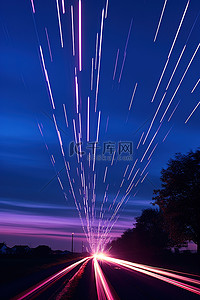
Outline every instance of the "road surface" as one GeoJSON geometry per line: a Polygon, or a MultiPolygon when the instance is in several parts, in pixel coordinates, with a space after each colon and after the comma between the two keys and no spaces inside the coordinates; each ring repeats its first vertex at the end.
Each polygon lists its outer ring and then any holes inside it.
{"type": "Polygon", "coordinates": [[[200,299],[200,276],[173,271],[129,262],[110,258],[98,257],[88,257],[77,261],[52,275],[28,289],[13,298],[0,298],[3,299],[9,299],[20,300],[24,299],[53,300],[82,300],[130,300],[134,299],[143,300],[167,300],[171,299],[180,300],[178,299],[191,300],[200,299]]]}

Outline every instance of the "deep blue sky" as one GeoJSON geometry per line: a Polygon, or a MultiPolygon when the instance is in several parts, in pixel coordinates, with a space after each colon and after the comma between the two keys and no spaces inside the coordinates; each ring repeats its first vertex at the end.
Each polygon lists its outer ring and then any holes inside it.
{"type": "MultiPolygon", "coordinates": [[[[48,154],[53,154],[56,161],[56,171],[61,170],[64,166],[57,135],[52,119],[52,111],[47,88],[39,54],[39,42],[42,46],[56,107],[55,113],[57,122],[62,130],[61,134],[67,159],[71,167],[71,177],[75,179],[74,186],[78,201],[82,201],[79,194],[80,180],[76,174],[77,160],[75,156],[69,157],[69,143],[74,140],[72,118],[76,120],[78,126],[75,102],[74,68],[78,63],[78,1],[66,1],[66,14],[61,14],[64,42],[64,48],[61,47],[55,0],[34,0],[36,14],[32,14],[31,1],[11,1],[0,1],[0,35],[1,45],[0,49],[1,115],[1,159],[0,238],[9,245],[18,244],[28,244],[32,246],[47,244],[53,248],[70,249],[70,232],[75,232],[75,250],[81,250],[81,242],[84,238],[79,218],[70,189],[66,172],[62,170],[61,179],[67,200],[64,196],[57,179],[53,180],[45,189],[40,190],[56,175],[48,154]],[[70,8],[70,4],[74,4],[76,57],[72,57],[72,46],[70,8]],[[51,62],[44,28],[47,28],[51,46],[53,62],[51,62]],[[49,150],[47,151],[37,123],[42,124],[45,140],[49,150]],[[69,127],[66,127],[62,105],[66,105],[69,127]]],[[[177,86],[199,42],[200,26],[200,18],[198,18],[187,43],[186,48],[156,120],[145,144],[136,149],[137,145],[142,133],[146,134],[153,116],[165,91],[166,86],[200,9],[199,0],[191,0],[167,68],[154,102],[150,103],[161,74],[187,2],[186,0],[168,0],[156,42],[153,41],[164,1],[158,0],[119,1],[109,0],[108,17],[104,22],[101,69],[97,111],[101,110],[100,147],[106,142],[132,141],[134,146],[133,153],[133,161],[129,162],[128,175],[136,158],[140,160],[159,125],[159,121],[177,86]],[[133,23],[127,50],[124,68],[120,85],[118,82],[124,54],[124,50],[130,24],[133,17],[133,23]],[[119,48],[119,57],[115,81],[112,80],[117,50],[119,48]],[[138,85],[131,110],[128,115],[129,105],[136,81],[138,85]],[[108,115],[109,117],[107,132],[105,131],[108,115]]],[[[148,207],[152,199],[153,189],[160,186],[160,172],[170,158],[177,152],[185,153],[199,146],[199,107],[186,125],[184,122],[199,101],[199,85],[193,93],[190,93],[200,76],[199,67],[200,54],[198,51],[165,118],[162,126],[148,153],[146,159],[157,142],[159,143],[148,169],[149,173],[146,180],[131,192],[129,201],[122,209],[118,221],[113,228],[111,236],[117,236],[134,223],[134,218],[140,214],[141,210],[148,207]],[[170,122],[166,122],[180,99],[180,103],[170,122]],[[173,125],[171,132],[163,143],[164,137],[173,125]]],[[[82,0],[82,27],[83,71],[78,74],[83,136],[83,146],[86,147],[86,123],[87,97],[91,96],[91,141],[95,141],[98,115],[94,113],[95,90],[90,91],[91,58],[95,56],[96,33],[100,32],[101,10],[105,5],[105,1],[82,0]]],[[[106,186],[109,185],[105,216],[111,215],[108,209],[118,191],[127,163],[119,161],[112,166],[107,162],[96,162],[97,179],[96,184],[96,204],[98,217],[106,186]],[[106,180],[103,184],[105,166],[109,166],[106,180]]],[[[93,173],[88,169],[88,162],[84,156],[85,175],[91,178],[93,173]]],[[[130,182],[126,178],[119,199],[123,196],[130,182]]],[[[147,158],[143,163],[138,165],[142,170],[147,162],[147,158]]],[[[98,153],[103,153],[101,148],[98,153]]]]}

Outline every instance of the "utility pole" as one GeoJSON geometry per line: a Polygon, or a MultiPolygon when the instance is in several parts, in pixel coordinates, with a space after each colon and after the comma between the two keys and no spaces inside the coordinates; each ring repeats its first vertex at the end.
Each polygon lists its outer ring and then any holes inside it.
{"type": "Polygon", "coordinates": [[[72,239],[71,252],[73,253],[74,248],[73,243],[74,233],[72,233],[72,239]]]}

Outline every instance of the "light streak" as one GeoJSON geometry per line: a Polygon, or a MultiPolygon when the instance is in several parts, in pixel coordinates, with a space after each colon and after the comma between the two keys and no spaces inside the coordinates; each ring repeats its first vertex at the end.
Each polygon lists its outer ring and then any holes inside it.
{"type": "Polygon", "coordinates": [[[100,74],[101,59],[102,45],[103,33],[104,17],[104,8],[102,11],[101,28],[100,33],[99,50],[99,58],[98,62],[97,79],[96,89],[95,104],[95,113],[97,109],[97,101],[99,88],[100,74]]]}
{"type": "Polygon", "coordinates": [[[144,176],[142,180],[141,181],[142,184],[148,175],[149,173],[149,172],[147,172],[144,176]]]}
{"type": "Polygon", "coordinates": [[[145,171],[150,163],[151,161],[150,159],[148,162],[141,173],[140,176],[142,176],[145,171]]]}
{"type": "Polygon", "coordinates": [[[148,158],[148,160],[150,160],[154,152],[158,145],[158,142],[154,147],[148,158]]]}
{"type": "Polygon", "coordinates": [[[166,90],[167,91],[170,85],[175,73],[178,66],[185,50],[186,48],[186,44],[183,48],[183,49],[180,55],[175,67],[171,76],[167,85],[166,90]]]}
{"type": "Polygon", "coordinates": [[[64,0],[62,0],[62,9],[64,15],[65,13],[65,5],[64,0]]]}
{"type": "Polygon", "coordinates": [[[156,111],[153,118],[149,128],[145,137],[144,142],[143,140],[143,145],[144,145],[146,141],[152,127],[156,117],[158,113],[163,102],[166,95],[166,92],[165,92],[162,98],[156,111]]]}
{"type": "Polygon", "coordinates": [[[79,71],[82,71],[82,11],[81,0],[79,0],[79,71]]]}
{"type": "Polygon", "coordinates": [[[127,166],[124,173],[123,177],[125,177],[128,169],[129,167],[129,165],[127,165],[127,166]]]}
{"type": "Polygon", "coordinates": [[[73,14],[74,16],[73,11],[73,5],[71,5],[71,22],[72,36],[72,46],[73,56],[75,56],[75,44],[74,29],[74,18],[73,14]]]}
{"type": "Polygon", "coordinates": [[[43,67],[43,72],[44,70],[45,77],[47,84],[49,92],[50,97],[52,104],[53,109],[55,109],[55,105],[54,102],[51,88],[49,80],[48,75],[45,64],[44,59],[43,53],[41,45],[39,46],[41,58],[43,67]]]}
{"type": "MultiPolygon", "coordinates": [[[[99,135],[100,121],[101,115],[101,111],[99,111],[98,120],[97,130],[96,143],[97,144],[98,143],[99,135]]],[[[94,172],[95,164],[96,150],[96,145],[95,146],[94,150],[93,165],[93,170],[94,172]]]]}
{"type": "Polygon", "coordinates": [[[97,68],[97,63],[98,49],[98,41],[99,39],[98,34],[97,32],[96,39],[96,45],[95,58],[95,71],[97,68]]]}
{"type": "Polygon", "coordinates": [[[179,83],[169,103],[160,121],[161,122],[162,122],[171,104],[179,89],[190,67],[190,66],[192,63],[195,57],[198,50],[199,50],[200,44],[200,43],[199,43],[189,63],[179,83]]]}
{"type": "Polygon", "coordinates": [[[120,187],[121,188],[124,182],[124,178],[123,177],[120,187]]]}
{"type": "Polygon", "coordinates": [[[93,85],[94,71],[94,58],[92,58],[91,72],[91,92],[93,89],[93,85]]]}
{"type": "Polygon", "coordinates": [[[51,49],[50,44],[49,38],[46,26],[45,28],[45,31],[47,39],[47,40],[49,51],[51,62],[53,61],[51,49]]]}
{"type": "Polygon", "coordinates": [[[113,76],[113,81],[114,81],[116,73],[118,61],[119,55],[119,50],[118,48],[117,52],[115,64],[113,76]]]}
{"type": "Polygon", "coordinates": [[[172,117],[175,112],[181,101],[181,99],[177,104],[173,111],[168,120],[168,123],[170,121],[172,117]]]}
{"type": "Polygon", "coordinates": [[[191,92],[192,94],[194,92],[198,85],[200,81],[200,79],[198,79],[198,80],[191,92]]]}
{"type": "Polygon", "coordinates": [[[159,131],[160,127],[161,127],[162,123],[161,123],[154,135],[147,148],[141,160],[141,163],[143,161],[148,151],[151,146],[151,145],[153,142],[156,136],[159,131]]]}
{"type": "Polygon", "coordinates": [[[118,83],[122,82],[121,81],[123,71],[125,63],[126,57],[127,51],[126,53],[127,49],[129,40],[132,27],[133,19],[131,19],[131,21],[128,34],[126,43],[125,47],[123,60],[121,69],[119,78],[118,83]]]}
{"type": "Polygon", "coordinates": [[[76,111],[78,115],[79,109],[78,110],[79,105],[79,96],[78,81],[76,71],[76,66],[75,69],[75,86],[76,100],[76,111]]]}
{"type": "Polygon", "coordinates": [[[114,298],[112,295],[111,291],[104,275],[96,258],[94,257],[93,261],[94,263],[94,267],[95,277],[97,292],[98,300],[114,300],[114,298]]]}
{"type": "Polygon", "coordinates": [[[103,182],[105,183],[107,174],[108,167],[106,165],[104,176],[103,182]]]}
{"type": "Polygon", "coordinates": [[[90,138],[90,133],[89,135],[90,131],[89,128],[90,130],[90,121],[89,123],[90,115],[90,99],[88,96],[87,114],[87,142],[89,142],[90,138]]]}
{"type": "Polygon", "coordinates": [[[61,22],[60,13],[59,4],[58,0],[56,0],[57,8],[58,19],[59,27],[60,34],[61,46],[63,49],[63,38],[62,29],[61,22]]]}
{"type": "Polygon", "coordinates": [[[162,142],[164,142],[171,131],[173,127],[174,126],[172,126],[167,133],[162,142]]]}
{"type": "Polygon", "coordinates": [[[34,2],[35,1],[31,0],[32,9],[34,14],[35,14],[35,9],[34,2]]]}
{"type": "Polygon", "coordinates": [[[152,99],[151,102],[153,102],[156,96],[157,92],[159,88],[163,77],[166,69],[168,65],[170,57],[174,47],[180,30],[186,14],[190,1],[191,0],[188,0],[187,4],[186,5],[185,9],[180,22],[179,25],[179,26],[174,39],[168,55],[168,57],[163,70],[160,78],[155,91],[152,99]]]}
{"type": "Polygon", "coordinates": [[[49,285],[54,282],[60,278],[65,275],[72,270],[77,266],[85,261],[90,259],[90,257],[85,257],[87,258],[82,259],[75,263],[74,263],[67,267],[55,274],[51,276],[47,279],[41,282],[21,295],[22,296],[17,297],[17,300],[21,300],[31,296],[32,295],[36,293],[43,288],[49,285]]]}
{"type": "Polygon", "coordinates": [[[106,123],[106,127],[105,132],[107,132],[109,120],[109,116],[108,115],[106,123]]]}
{"type": "Polygon", "coordinates": [[[132,179],[126,191],[126,194],[130,189],[132,184],[138,173],[140,169],[139,167],[132,179]]]}
{"type": "Polygon", "coordinates": [[[66,110],[65,105],[64,103],[63,106],[65,118],[66,124],[68,128],[68,122],[66,110]]]}
{"type": "Polygon", "coordinates": [[[105,20],[107,18],[108,12],[108,8],[109,0],[106,1],[105,15],[105,20]]]}
{"type": "Polygon", "coordinates": [[[138,160],[137,158],[129,174],[128,179],[129,180],[132,173],[138,160]]]}
{"type": "Polygon", "coordinates": [[[111,167],[113,164],[116,151],[114,151],[111,163],[111,167]]]}
{"type": "Polygon", "coordinates": [[[103,257],[99,257],[99,260],[107,261],[124,267],[144,274],[158,279],[186,290],[196,294],[200,295],[200,289],[194,286],[184,283],[183,281],[195,284],[200,285],[200,281],[195,279],[190,278],[185,276],[181,276],[169,271],[164,271],[158,268],[144,265],[130,262],[125,260],[117,259],[106,256],[101,256],[103,257]],[[170,278],[175,278],[176,280],[172,279],[170,278]],[[180,280],[182,281],[177,281],[180,280]]]}
{"type": "Polygon", "coordinates": [[[144,131],[141,136],[136,149],[140,148],[139,147],[144,134],[144,131]]]}
{"type": "Polygon", "coordinates": [[[132,104],[135,94],[137,87],[138,84],[136,82],[134,89],[130,103],[129,107],[129,111],[130,111],[132,104]]]}
{"type": "MultiPolygon", "coordinates": [[[[80,138],[82,137],[82,132],[81,119],[81,114],[79,112],[79,126],[80,138]]],[[[80,141],[79,140],[79,142],[80,142],[80,141]]]]}
{"type": "Polygon", "coordinates": [[[165,9],[167,2],[167,0],[165,0],[163,8],[161,14],[158,25],[154,39],[154,42],[156,42],[157,37],[159,30],[162,20],[165,9]]]}
{"type": "Polygon", "coordinates": [[[196,110],[200,104],[200,100],[193,110],[187,119],[186,118],[185,125],[187,123],[196,110]]]}

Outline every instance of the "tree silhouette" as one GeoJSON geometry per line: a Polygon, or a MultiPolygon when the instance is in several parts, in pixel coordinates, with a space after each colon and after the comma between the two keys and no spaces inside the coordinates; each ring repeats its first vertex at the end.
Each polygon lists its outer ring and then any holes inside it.
{"type": "Polygon", "coordinates": [[[168,248],[169,244],[169,240],[168,235],[164,229],[163,222],[163,218],[162,214],[159,210],[150,208],[143,210],[142,215],[136,218],[136,223],[134,228],[126,230],[121,237],[111,242],[108,247],[112,246],[112,251],[125,254],[132,255],[135,257],[141,258],[150,254],[154,254],[162,252],[162,250],[168,248]]]}
{"type": "Polygon", "coordinates": [[[170,159],[166,169],[162,169],[161,174],[162,188],[158,190],[154,190],[155,197],[153,198],[163,213],[165,223],[171,239],[174,243],[174,245],[181,246],[185,241],[190,240],[197,244],[198,253],[200,253],[200,151],[199,149],[195,152],[192,151],[185,155],[179,153],[175,155],[175,159],[170,159]]]}

